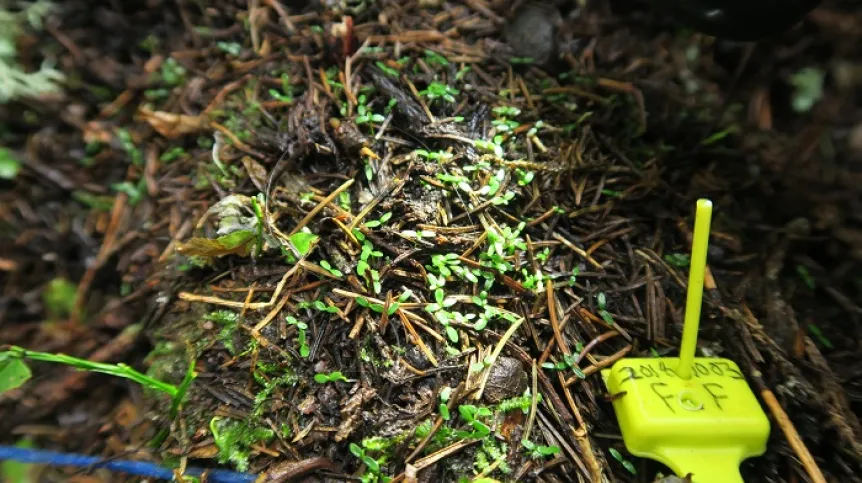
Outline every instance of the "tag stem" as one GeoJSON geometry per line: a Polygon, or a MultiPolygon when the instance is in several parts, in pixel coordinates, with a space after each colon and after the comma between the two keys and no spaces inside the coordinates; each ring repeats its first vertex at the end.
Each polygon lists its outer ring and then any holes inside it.
{"type": "Polygon", "coordinates": [[[712,201],[705,199],[698,199],[697,204],[693,236],[685,315],[679,362],[677,373],[681,379],[687,380],[692,377],[692,366],[697,344],[697,337],[701,311],[707,253],[709,238],[712,209],[712,201]]]}

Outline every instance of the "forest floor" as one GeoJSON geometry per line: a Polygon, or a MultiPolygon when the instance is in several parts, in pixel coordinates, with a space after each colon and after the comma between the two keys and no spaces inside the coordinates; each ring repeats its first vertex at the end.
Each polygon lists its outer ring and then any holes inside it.
{"type": "MultiPolygon", "coordinates": [[[[637,1],[547,2],[544,6],[489,0],[283,2],[102,1],[65,1],[47,18],[44,29],[19,39],[19,59],[32,69],[48,58],[66,76],[59,93],[0,105],[3,175],[0,179],[0,343],[109,363],[122,362],[178,387],[191,367],[196,375],[176,412],[169,397],[126,380],[35,361],[31,381],[0,396],[1,442],[182,466],[227,466],[283,481],[650,481],[670,470],[625,451],[612,402],[599,372],[623,357],[676,356],[685,305],[694,204],[702,197],[715,203],[698,354],[733,359],[758,395],[774,395],[789,422],[764,403],[772,428],[766,453],[741,464],[745,482],[807,481],[813,463],[829,481],[861,481],[862,331],[862,112],[857,96],[862,86],[862,8],[829,1],[791,33],[759,44],[734,44],[685,31],[637,1]],[[784,430],[795,427],[814,459],[806,469],[784,430]]],[[[119,474],[39,467],[40,481],[129,481],[119,474]]]]}

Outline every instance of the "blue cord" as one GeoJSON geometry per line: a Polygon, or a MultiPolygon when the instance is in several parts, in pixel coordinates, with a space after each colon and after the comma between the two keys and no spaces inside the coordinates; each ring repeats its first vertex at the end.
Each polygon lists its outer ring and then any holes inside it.
{"type": "MultiPolygon", "coordinates": [[[[168,480],[172,480],[174,475],[172,470],[153,463],[127,460],[106,460],[98,457],[67,453],[0,445],[0,460],[11,460],[23,463],[44,464],[55,466],[64,466],[94,468],[103,468],[113,471],[139,476],[168,480]]],[[[207,472],[207,481],[215,483],[252,483],[257,479],[256,475],[225,470],[212,469],[207,472]]],[[[185,474],[192,476],[199,476],[206,470],[201,468],[187,468],[185,474]]]]}

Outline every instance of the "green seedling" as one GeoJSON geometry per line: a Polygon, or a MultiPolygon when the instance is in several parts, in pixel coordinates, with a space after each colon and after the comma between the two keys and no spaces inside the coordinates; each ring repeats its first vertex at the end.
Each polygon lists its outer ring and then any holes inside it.
{"type": "Polygon", "coordinates": [[[135,183],[128,181],[110,184],[112,189],[117,192],[126,194],[128,197],[128,203],[132,206],[136,205],[145,197],[146,191],[145,179],[142,179],[135,183]]]}
{"type": "Polygon", "coordinates": [[[323,384],[333,382],[350,382],[340,371],[336,371],[331,373],[319,373],[315,374],[314,379],[316,383],[323,384]]]}
{"type": "Polygon", "coordinates": [[[384,224],[390,220],[392,216],[392,212],[388,212],[376,220],[371,220],[365,223],[366,228],[376,228],[384,224]]]}
{"type": "Polygon", "coordinates": [[[464,404],[457,407],[461,418],[471,429],[470,431],[461,430],[455,431],[454,435],[459,438],[466,439],[481,439],[491,434],[491,428],[479,419],[493,416],[493,414],[490,409],[473,405],[464,404]]]}
{"type": "Polygon", "coordinates": [[[795,267],[800,277],[808,288],[812,290],[816,289],[816,282],[814,278],[806,266],[799,264],[795,267]]]}
{"type": "Polygon", "coordinates": [[[307,342],[307,331],[308,327],[305,322],[298,321],[295,317],[287,316],[285,319],[288,324],[296,327],[298,332],[297,338],[297,342],[299,346],[299,353],[301,357],[306,358],[310,355],[310,349],[307,342]]]}
{"type": "Polygon", "coordinates": [[[160,75],[159,77],[162,82],[170,86],[179,86],[185,82],[186,70],[176,59],[170,57],[162,63],[160,70],[160,75]]]}
{"type": "MultiPolygon", "coordinates": [[[[546,369],[560,371],[571,370],[579,379],[585,379],[586,377],[582,370],[578,367],[577,362],[578,353],[563,355],[563,359],[555,363],[549,362],[542,363],[542,367],[546,369]]],[[[576,351],[580,352],[583,348],[582,344],[578,343],[578,347],[576,347],[576,351]]]]}
{"type": "Polygon", "coordinates": [[[443,420],[448,421],[450,420],[451,415],[447,404],[451,395],[452,390],[448,385],[442,389],[440,393],[440,397],[439,412],[443,420]]]}
{"type": "Polygon", "coordinates": [[[16,178],[21,166],[20,161],[14,156],[10,150],[0,147],[0,179],[11,180],[16,178]]]}
{"type": "Polygon", "coordinates": [[[453,154],[446,151],[442,151],[430,152],[426,150],[419,149],[414,151],[414,155],[415,154],[422,157],[428,160],[441,161],[446,161],[453,158],[453,154]]]}
{"type": "Polygon", "coordinates": [[[232,56],[236,57],[240,55],[242,48],[240,44],[236,42],[217,41],[216,45],[218,49],[232,56]]]}
{"type": "Polygon", "coordinates": [[[357,264],[356,271],[360,276],[364,276],[366,272],[370,267],[369,262],[370,258],[378,258],[383,256],[382,252],[375,250],[371,242],[363,238],[362,243],[363,243],[362,250],[360,254],[360,260],[357,264]]]}
{"type": "MultiPolygon", "coordinates": [[[[386,310],[383,304],[375,303],[370,303],[366,298],[362,297],[356,297],[355,301],[359,305],[381,314],[386,310]]],[[[400,307],[400,302],[391,302],[387,314],[389,316],[393,315],[400,307]]]]}
{"type": "Polygon", "coordinates": [[[333,267],[332,266],[328,261],[324,260],[322,260],[319,265],[331,274],[336,277],[343,277],[344,273],[339,270],[333,267]]]}
{"type": "Polygon", "coordinates": [[[275,89],[270,89],[268,92],[273,98],[281,102],[290,103],[294,102],[294,88],[290,81],[290,76],[284,72],[280,77],[281,83],[281,92],[275,89]]]}
{"type": "Polygon", "coordinates": [[[305,231],[301,231],[294,234],[289,237],[290,241],[300,256],[304,256],[308,254],[319,239],[318,236],[310,232],[305,231]]]}
{"type": "Polygon", "coordinates": [[[580,267],[576,266],[572,269],[568,282],[569,287],[574,287],[577,282],[577,278],[580,273],[580,267]]]}
{"type": "Polygon", "coordinates": [[[460,94],[459,90],[447,85],[435,81],[429,84],[427,88],[419,92],[419,95],[428,99],[432,102],[439,99],[442,99],[450,103],[455,103],[456,101],[454,96],[460,94]]]}
{"type": "Polygon", "coordinates": [[[609,448],[609,451],[612,457],[616,460],[629,472],[634,475],[637,473],[636,469],[632,463],[623,457],[619,451],[614,448],[609,448]]]}
{"type": "Polygon", "coordinates": [[[424,51],[425,55],[425,60],[428,65],[431,66],[437,65],[442,66],[449,66],[449,61],[445,57],[431,50],[427,49],[424,51]]]}
{"type": "Polygon", "coordinates": [[[160,156],[159,160],[164,163],[169,163],[178,159],[186,157],[188,155],[184,148],[180,147],[175,147],[165,152],[160,156]]]}
{"type": "Polygon", "coordinates": [[[373,113],[367,105],[367,96],[363,95],[360,95],[357,100],[357,116],[354,121],[358,125],[374,123],[381,123],[385,121],[385,117],[382,115],[373,113]]]}
{"type": "Polygon", "coordinates": [[[531,458],[536,459],[541,459],[554,456],[562,450],[557,446],[545,446],[539,445],[528,440],[522,440],[522,445],[528,452],[531,458]]]}
{"type": "Polygon", "coordinates": [[[349,446],[350,452],[362,462],[368,470],[362,478],[362,483],[385,483],[390,481],[392,479],[381,474],[381,464],[378,460],[367,454],[367,450],[352,442],[349,446]]]}
{"type": "Polygon", "coordinates": [[[474,146],[482,150],[492,153],[498,157],[502,157],[504,155],[502,146],[497,141],[478,140],[474,140],[474,146]]]}
{"type": "Polygon", "coordinates": [[[339,309],[334,306],[326,304],[323,300],[315,300],[313,301],[305,301],[301,302],[296,306],[300,309],[314,309],[318,311],[333,314],[339,313],[339,309]]]}
{"type": "Polygon", "coordinates": [[[604,321],[610,325],[616,325],[612,315],[606,310],[607,304],[607,300],[606,295],[602,292],[596,295],[596,300],[598,308],[598,312],[600,316],[604,321]]]}
{"type": "Polygon", "coordinates": [[[400,74],[399,75],[399,71],[387,65],[384,62],[378,61],[374,63],[379,69],[387,75],[393,78],[398,78],[400,74]]]}
{"type": "Polygon", "coordinates": [[[689,266],[691,261],[689,255],[684,253],[672,253],[664,255],[664,260],[670,265],[679,268],[684,268],[689,266]]]}

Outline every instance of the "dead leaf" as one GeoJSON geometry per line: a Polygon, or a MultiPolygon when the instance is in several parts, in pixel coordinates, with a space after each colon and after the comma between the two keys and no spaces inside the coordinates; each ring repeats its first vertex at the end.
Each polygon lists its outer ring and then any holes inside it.
{"type": "Polygon", "coordinates": [[[184,255],[195,256],[222,256],[230,254],[237,254],[243,256],[248,254],[251,247],[251,243],[255,238],[255,233],[248,230],[240,230],[215,239],[203,238],[193,238],[177,247],[178,252],[184,255]]]}
{"type": "Polygon", "coordinates": [[[267,182],[267,171],[265,167],[249,156],[244,156],[242,159],[243,164],[247,171],[252,182],[260,191],[264,192],[267,182]]]}
{"type": "Polygon", "coordinates": [[[334,438],[338,442],[345,440],[361,423],[361,407],[374,397],[377,393],[375,389],[366,387],[362,387],[344,403],[341,413],[342,421],[334,438]]]}
{"type": "Polygon", "coordinates": [[[210,459],[214,458],[218,455],[219,451],[217,445],[210,445],[202,447],[191,450],[188,456],[191,458],[200,459],[210,459]]]}
{"type": "Polygon", "coordinates": [[[190,134],[196,133],[209,128],[209,121],[205,118],[201,116],[191,116],[160,111],[152,111],[146,108],[142,108],[138,111],[145,121],[146,121],[160,134],[167,138],[175,138],[190,134]]]}

